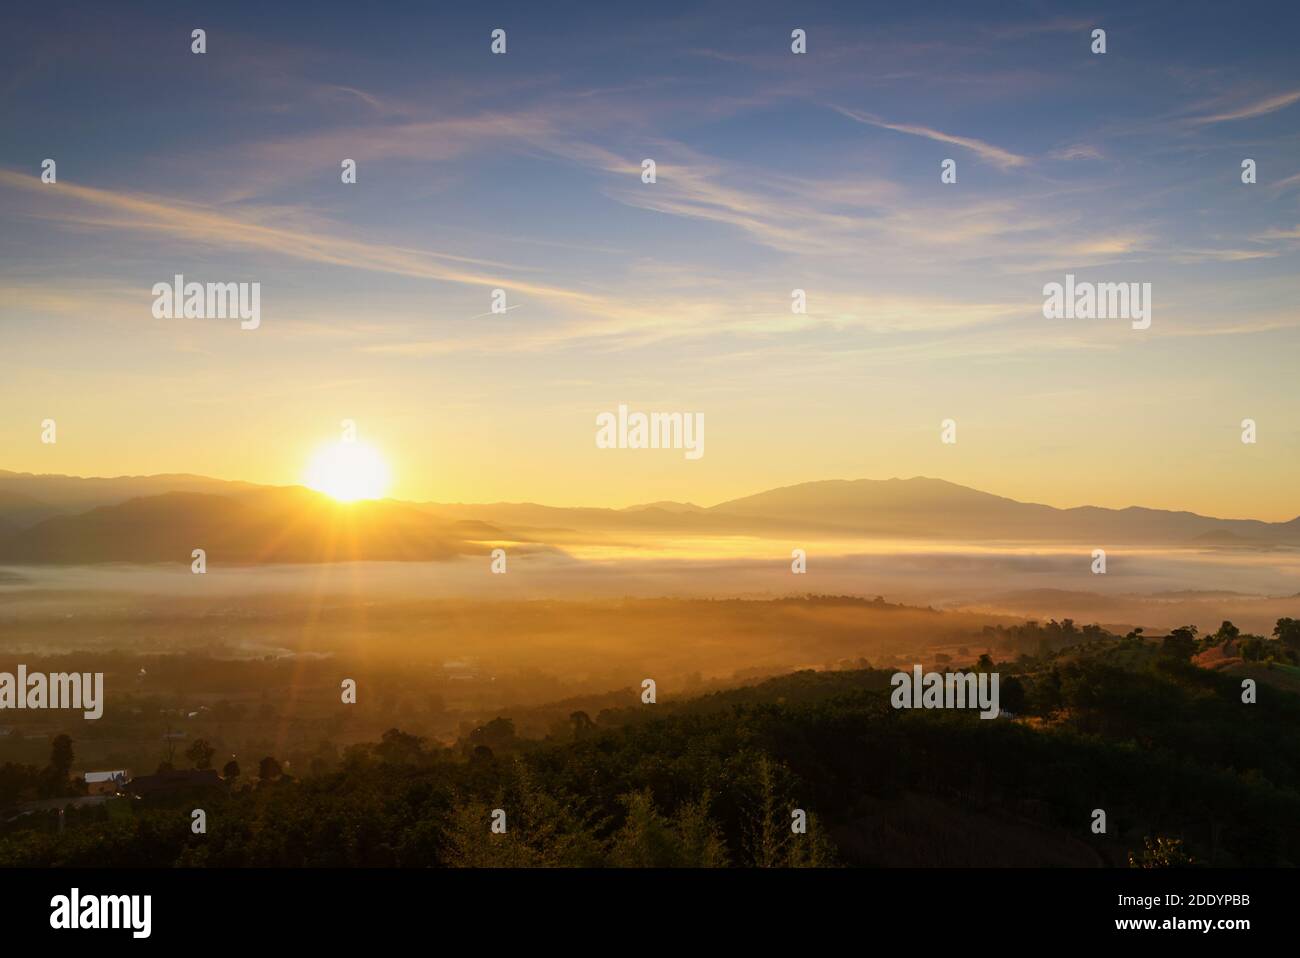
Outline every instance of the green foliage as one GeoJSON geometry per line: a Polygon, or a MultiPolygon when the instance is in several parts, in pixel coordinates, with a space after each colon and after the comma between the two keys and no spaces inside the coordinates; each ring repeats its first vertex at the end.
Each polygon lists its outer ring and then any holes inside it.
{"type": "Polygon", "coordinates": [[[72,765],[74,756],[72,739],[67,734],[60,734],[53,739],[51,753],[50,768],[55,773],[59,780],[67,780],[72,765]]]}
{"type": "Polygon", "coordinates": [[[1280,618],[1276,623],[1273,634],[1290,652],[1300,654],[1300,620],[1289,618],[1280,618]]]}
{"type": "MultiPolygon", "coordinates": [[[[969,712],[896,711],[890,707],[888,670],[800,672],[754,685],[645,707],[604,710],[597,721],[570,708],[550,740],[523,739],[504,717],[472,728],[451,747],[391,728],[375,743],[319,750],[312,774],[265,787],[235,786],[205,797],[210,831],[201,837],[190,833],[187,802],[165,796],[70,812],[62,835],[50,814],[30,814],[0,827],[0,865],[290,867],[792,867],[898,863],[981,864],[988,842],[952,840],[964,833],[1034,837],[1010,858],[1028,864],[1048,844],[1147,868],[1196,863],[1256,866],[1300,863],[1300,697],[1272,687],[1257,705],[1242,706],[1238,677],[1192,666],[1182,658],[1190,630],[1175,631],[1176,655],[1152,641],[1101,636],[1069,625],[1080,643],[999,665],[1004,708],[1018,718],[983,720],[969,712]],[[1108,849],[1087,841],[1087,809],[1105,807],[1116,826],[1108,849]],[[506,833],[492,833],[492,811],[506,810],[506,833]],[[794,809],[807,811],[806,834],[791,830],[794,809]],[[924,833],[943,834],[943,841],[927,847],[924,833]]],[[[48,770],[0,765],[0,802],[34,798],[48,770]]],[[[279,763],[269,755],[257,769],[264,782],[279,778],[279,763]]],[[[1281,649],[1290,627],[1279,623],[1279,640],[1259,640],[1281,649]]]]}
{"type": "Polygon", "coordinates": [[[756,794],[753,799],[755,809],[748,838],[748,864],[761,868],[794,867],[823,867],[831,864],[834,857],[833,848],[822,833],[815,815],[807,814],[807,832],[797,834],[791,829],[792,813],[797,806],[790,796],[792,781],[787,770],[774,764],[764,753],[758,757],[755,766],[756,794]]]}
{"type": "Polygon", "coordinates": [[[1144,841],[1144,850],[1137,855],[1130,854],[1128,860],[1129,866],[1135,868],[1163,868],[1188,867],[1198,863],[1184,850],[1182,839],[1158,837],[1154,839],[1147,837],[1144,841]]]}
{"type": "Polygon", "coordinates": [[[215,750],[208,742],[200,738],[191,743],[185,754],[193,764],[196,769],[210,769],[215,750]]]}
{"type": "Polygon", "coordinates": [[[451,823],[446,836],[446,864],[456,867],[589,867],[603,864],[603,846],[594,834],[593,821],[581,812],[579,802],[572,796],[548,793],[541,788],[525,763],[517,760],[511,768],[494,809],[478,799],[460,802],[452,810],[451,823]],[[504,833],[494,832],[491,826],[495,809],[506,812],[504,833]]]}
{"type": "Polygon", "coordinates": [[[626,812],[624,823],[613,836],[609,844],[608,863],[618,867],[673,867],[706,868],[725,867],[728,862],[727,851],[718,826],[709,819],[707,795],[698,801],[684,803],[674,818],[662,814],[655,806],[653,795],[648,788],[621,796],[620,801],[626,812]]]}
{"type": "Polygon", "coordinates": [[[1197,651],[1196,635],[1197,631],[1194,626],[1187,626],[1175,630],[1165,637],[1161,646],[1161,654],[1163,658],[1175,663],[1187,663],[1197,651]]]}

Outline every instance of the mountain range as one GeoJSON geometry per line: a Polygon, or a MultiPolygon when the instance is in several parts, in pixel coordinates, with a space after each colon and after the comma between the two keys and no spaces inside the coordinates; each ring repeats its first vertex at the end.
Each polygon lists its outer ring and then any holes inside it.
{"type": "Polygon", "coordinates": [[[0,563],[189,562],[193,547],[229,563],[424,560],[485,553],[496,543],[516,543],[532,549],[564,548],[565,544],[614,537],[723,536],[920,539],[954,542],[1022,542],[1134,547],[1265,548],[1300,545],[1300,518],[1278,523],[1133,507],[1118,510],[1088,506],[1066,509],[1021,502],[929,477],[815,481],[774,489],[711,506],[662,501],[620,509],[554,507],[528,503],[460,504],[403,502],[389,499],[343,504],[303,487],[266,486],[187,475],[85,478],[0,471],[0,563]]]}

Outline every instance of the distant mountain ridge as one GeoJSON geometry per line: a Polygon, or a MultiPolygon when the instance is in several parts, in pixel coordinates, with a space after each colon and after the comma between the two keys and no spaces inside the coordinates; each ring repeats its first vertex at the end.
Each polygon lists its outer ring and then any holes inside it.
{"type": "Polygon", "coordinates": [[[448,516],[474,516],[501,523],[553,529],[600,529],[610,531],[655,531],[679,533],[760,534],[919,538],[943,540],[1083,542],[1100,545],[1186,545],[1263,547],[1300,544],[1300,517],[1283,523],[1209,517],[1192,513],[1134,507],[1115,509],[1087,506],[1066,509],[1018,501],[937,479],[915,477],[907,479],[820,480],[777,488],[703,508],[686,504],[658,502],[624,509],[561,508],[528,503],[464,504],[426,504],[427,508],[448,516]]]}
{"type": "Polygon", "coordinates": [[[0,564],[188,561],[192,548],[204,548],[228,562],[323,562],[347,560],[430,560],[485,552],[490,541],[533,542],[540,549],[599,536],[714,535],[923,539],[949,541],[1081,543],[1094,547],[1151,545],[1202,548],[1269,548],[1300,545],[1300,518],[1281,523],[1208,517],[1190,513],[1132,507],[1118,510],[1089,506],[1065,509],[1013,500],[934,478],[821,480],[773,489],[706,507],[664,500],[620,509],[555,507],[526,503],[464,504],[415,503],[381,500],[343,505],[306,488],[267,486],[188,475],[168,475],[99,479],[0,472],[0,564]]]}
{"type": "Polygon", "coordinates": [[[7,534],[0,533],[0,564],[61,564],[190,562],[193,549],[204,549],[209,562],[232,564],[439,560],[488,551],[477,539],[500,537],[500,531],[488,525],[443,521],[410,504],[387,500],[342,505],[321,494],[303,488],[256,487],[232,488],[226,495],[207,492],[168,492],[95,507],[83,513],[56,515],[7,534]]]}
{"type": "Polygon", "coordinates": [[[1089,506],[1065,509],[1014,500],[936,479],[917,477],[909,479],[871,480],[827,480],[780,488],[720,504],[712,508],[725,514],[820,522],[878,535],[922,536],[931,538],[1032,539],[1105,543],[1188,543],[1194,539],[1220,535],[1255,544],[1300,543],[1300,517],[1285,523],[1206,517],[1191,513],[1133,507],[1118,510],[1089,506]]]}

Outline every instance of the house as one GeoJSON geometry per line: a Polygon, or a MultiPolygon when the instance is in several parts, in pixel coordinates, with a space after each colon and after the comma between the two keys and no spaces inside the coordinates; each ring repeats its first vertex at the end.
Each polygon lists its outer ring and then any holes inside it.
{"type": "Polygon", "coordinates": [[[130,778],[129,770],[122,769],[120,770],[94,771],[86,772],[82,777],[87,786],[87,794],[92,795],[113,795],[120,791],[130,778]]]}

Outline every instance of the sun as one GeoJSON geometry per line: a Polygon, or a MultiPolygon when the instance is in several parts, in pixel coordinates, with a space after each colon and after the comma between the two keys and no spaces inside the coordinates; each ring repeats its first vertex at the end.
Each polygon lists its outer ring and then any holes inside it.
{"type": "Polygon", "coordinates": [[[308,465],[305,480],[309,487],[342,502],[381,498],[387,493],[391,478],[390,471],[383,457],[371,446],[357,441],[340,441],[325,446],[318,450],[308,465]]]}

